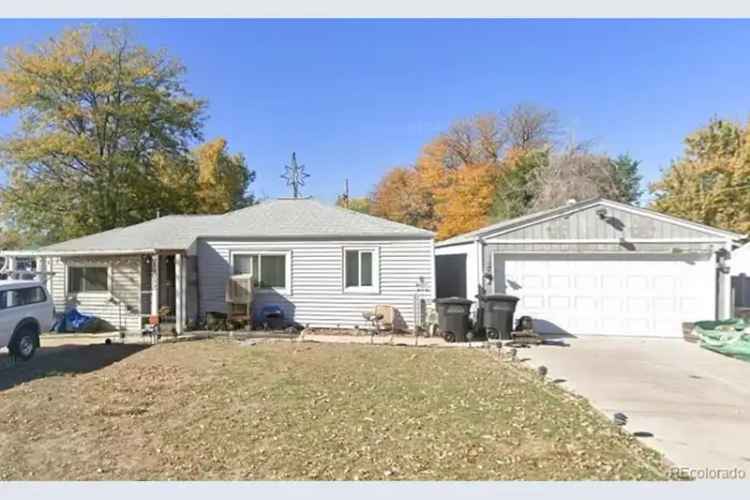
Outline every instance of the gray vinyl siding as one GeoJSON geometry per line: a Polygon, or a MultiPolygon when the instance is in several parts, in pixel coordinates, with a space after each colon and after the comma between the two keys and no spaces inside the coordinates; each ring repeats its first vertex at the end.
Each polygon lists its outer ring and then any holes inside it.
{"type": "Polygon", "coordinates": [[[110,323],[115,329],[122,328],[129,332],[137,332],[141,330],[140,304],[141,296],[140,256],[124,256],[122,257],[79,257],[49,258],[50,270],[56,274],[50,280],[49,287],[57,311],[61,312],[76,308],[83,314],[96,316],[110,323]],[[110,293],[92,294],[67,294],[67,264],[81,264],[110,265],[110,293]],[[121,302],[120,306],[109,301],[110,295],[121,302]]]}
{"type": "Polygon", "coordinates": [[[603,207],[598,205],[564,216],[560,216],[496,236],[485,237],[484,258],[485,263],[491,262],[495,253],[566,253],[587,254],[610,253],[663,253],[680,252],[684,254],[706,254],[714,251],[722,245],[715,242],[717,237],[706,232],[612,207],[605,207],[608,219],[602,220],[595,212],[603,207]],[[606,243],[591,240],[623,241],[623,243],[606,243]],[[678,240],[678,242],[664,242],[657,240],[678,240]],[[569,240],[562,243],[554,240],[569,240]],[[633,243],[629,240],[640,240],[633,243]],[[652,242],[642,240],[656,240],[652,242]]]}
{"type": "MultiPolygon", "coordinates": [[[[433,291],[432,239],[414,240],[283,241],[201,240],[198,245],[198,256],[200,309],[202,313],[210,311],[226,311],[225,296],[225,284],[231,272],[230,253],[238,251],[291,251],[291,266],[290,293],[257,293],[255,301],[255,308],[268,304],[278,304],[284,309],[286,316],[301,324],[316,327],[348,328],[367,325],[361,313],[372,310],[376,304],[388,304],[397,308],[409,328],[414,326],[414,298],[418,281],[422,276],[428,289],[433,291]],[[343,291],[343,247],[377,247],[379,251],[379,293],[352,293],[343,291]]],[[[429,301],[433,292],[425,292],[420,296],[429,301]]]]}
{"type": "Polygon", "coordinates": [[[622,237],[629,239],[716,239],[715,235],[667,221],[608,206],[596,205],[565,216],[558,216],[546,221],[539,222],[501,235],[487,238],[493,240],[565,240],[580,239],[585,240],[618,239],[622,237]],[[600,208],[606,208],[608,219],[603,221],[596,213],[600,208]]]}

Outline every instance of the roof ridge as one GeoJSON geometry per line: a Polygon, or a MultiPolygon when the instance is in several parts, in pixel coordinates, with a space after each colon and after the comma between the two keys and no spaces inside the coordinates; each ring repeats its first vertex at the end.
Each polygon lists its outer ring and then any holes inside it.
{"type": "Polygon", "coordinates": [[[328,206],[350,215],[359,216],[366,218],[377,220],[379,222],[385,222],[396,225],[411,229],[414,229],[427,232],[432,234],[436,234],[434,232],[426,229],[396,221],[382,217],[375,216],[370,214],[357,211],[344,207],[337,206],[336,204],[328,206]]]}

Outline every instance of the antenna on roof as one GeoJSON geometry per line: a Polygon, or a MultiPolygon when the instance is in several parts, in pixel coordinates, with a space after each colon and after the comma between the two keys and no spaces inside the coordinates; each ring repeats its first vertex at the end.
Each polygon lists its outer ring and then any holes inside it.
{"type": "Polygon", "coordinates": [[[285,173],[280,177],[286,179],[287,186],[292,187],[293,194],[293,198],[299,198],[301,195],[301,187],[304,186],[304,179],[310,176],[304,172],[304,165],[298,165],[296,159],[296,153],[292,152],[291,165],[285,165],[285,173]]]}
{"type": "Polygon", "coordinates": [[[342,201],[343,205],[345,208],[349,208],[349,198],[350,200],[349,191],[349,182],[348,178],[345,178],[345,190],[343,195],[342,196],[342,201]]]}

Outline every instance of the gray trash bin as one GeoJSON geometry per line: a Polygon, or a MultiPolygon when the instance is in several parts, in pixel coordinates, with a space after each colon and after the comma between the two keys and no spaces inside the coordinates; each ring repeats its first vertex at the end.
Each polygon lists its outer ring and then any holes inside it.
{"type": "Polygon", "coordinates": [[[495,294],[493,295],[485,295],[480,297],[480,305],[483,309],[482,325],[488,338],[493,339],[497,339],[510,340],[513,327],[513,319],[516,306],[519,298],[511,295],[495,294]]]}
{"type": "Polygon", "coordinates": [[[438,315],[438,324],[441,335],[449,342],[465,342],[467,339],[467,334],[470,328],[470,323],[469,318],[472,301],[459,297],[444,298],[436,299],[435,302],[438,315]]]}

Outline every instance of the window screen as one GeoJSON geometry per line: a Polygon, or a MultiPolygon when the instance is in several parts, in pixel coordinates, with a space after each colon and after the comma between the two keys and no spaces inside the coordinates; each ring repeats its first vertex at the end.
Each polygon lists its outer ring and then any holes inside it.
{"type": "Polygon", "coordinates": [[[257,256],[253,255],[235,255],[234,258],[233,270],[233,274],[253,274],[257,279],[258,273],[258,265],[257,256]]]}
{"type": "Polygon", "coordinates": [[[251,273],[254,277],[254,282],[257,287],[262,288],[284,288],[286,285],[286,255],[269,255],[263,254],[255,255],[237,254],[233,256],[233,274],[247,274],[251,273]]]}
{"type": "Polygon", "coordinates": [[[346,276],[345,287],[362,287],[373,286],[374,282],[373,275],[374,271],[373,266],[373,252],[368,250],[346,250],[345,255],[345,272],[346,276]]]}
{"type": "Polygon", "coordinates": [[[372,252],[366,252],[362,251],[364,252],[360,252],[361,266],[361,286],[373,286],[373,281],[372,252]]]}
{"type": "Polygon", "coordinates": [[[261,274],[260,287],[265,288],[276,287],[281,288],[285,287],[286,281],[285,272],[286,270],[285,255],[260,255],[261,267],[261,274]]]}
{"type": "Polygon", "coordinates": [[[105,267],[70,267],[68,276],[69,286],[68,285],[69,292],[85,292],[108,291],[108,269],[105,267]]]}
{"type": "Polygon", "coordinates": [[[359,252],[355,250],[346,250],[346,287],[352,287],[359,286],[359,252]]]}

